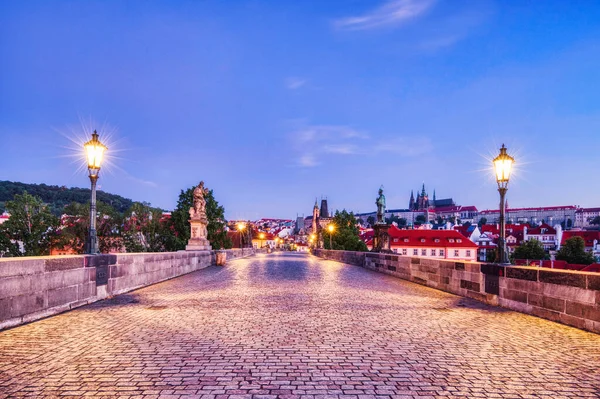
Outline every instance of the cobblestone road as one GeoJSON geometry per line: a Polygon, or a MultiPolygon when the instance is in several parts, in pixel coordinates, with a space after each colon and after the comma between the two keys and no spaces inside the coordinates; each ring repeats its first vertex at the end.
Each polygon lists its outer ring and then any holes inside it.
{"type": "Polygon", "coordinates": [[[297,254],[259,256],[231,262],[224,268],[213,267],[64,314],[0,333],[0,398],[30,395],[38,397],[79,396],[166,398],[200,397],[206,399],[379,399],[468,397],[473,398],[529,398],[600,397],[600,336],[525,315],[485,305],[356,267],[297,254]]]}

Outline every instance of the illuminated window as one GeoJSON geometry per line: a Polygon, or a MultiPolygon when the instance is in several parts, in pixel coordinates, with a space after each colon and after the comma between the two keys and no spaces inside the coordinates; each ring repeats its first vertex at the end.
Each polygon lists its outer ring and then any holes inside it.
{"type": "Polygon", "coordinates": [[[459,257],[459,250],[454,250],[454,255],[455,257],[459,257]]]}

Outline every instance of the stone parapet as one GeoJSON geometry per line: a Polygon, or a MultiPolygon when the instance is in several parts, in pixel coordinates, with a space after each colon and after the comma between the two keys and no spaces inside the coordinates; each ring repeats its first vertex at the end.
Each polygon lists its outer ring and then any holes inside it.
{"type": "MultiPolygon", "coordinates": [[[[0,329],[16,326],[59,313],[115,295],[153,284],[207,267],[216,263],[216,251],[180,251],[167,253],[143,253],[96,255],[56,256],[11,258],[0,258],[0,329]]],[[[253,248],[225,250],[228,260],[248,256],[254,254],[253,248]]]]}
{"type": "Polygon", "coordinates": [[[458,262],[440,259],[432,259],[386,254],[328,250],[314,250],[314,254],[319,257],[359,266],[454,294],[475,299],[490,304],[551,320],[600,334],[600,273],[595,273],[520,266],[509,266],[472,262],[458,262]]]}

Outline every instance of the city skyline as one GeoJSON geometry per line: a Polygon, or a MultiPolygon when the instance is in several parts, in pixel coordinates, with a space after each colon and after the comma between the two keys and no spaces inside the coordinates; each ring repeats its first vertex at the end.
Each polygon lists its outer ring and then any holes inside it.
{"type": "Polygon", "coordinates": [[[589,1],[576,8],[559,1],[531,4],[484,1],[478,2],[390,1],[314,4],[253,2],[151,3],[5,2],[0,20],[1,45],[0,86],[0,180],[88,187],[88,176],[69,160],[70,136],[97,127],[102,139],[105,125],[112,132],[114,165],[101,173],[99,189],[167,209],[174,208],[180,191],[204,180],[231,219],[290,218],[299,213],[309,217],[315,197],[327,196],[332,209],[372,212],[378,187],[384,185],[388,208],[406,208],[410,191],[425,183],[431,196],[434,188],[439,198],[452,197],[460,205],[475,205],[479,210],[498,209],[497,191],[490,164],[503,142],[516,160],[517,172],[511,180],[508,198],[511,207],[567,205],[597,206],[600,188],[594,185],[596,150],[600,144],[600,98],[591,84],[600,65],[599,5],[589,1]]]}

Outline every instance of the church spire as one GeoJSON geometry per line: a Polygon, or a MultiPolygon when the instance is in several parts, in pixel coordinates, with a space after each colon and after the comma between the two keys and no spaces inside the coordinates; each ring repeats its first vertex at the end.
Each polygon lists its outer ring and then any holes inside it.
{"type": "Polygon", "coordinates": [[[436,193],[434,188],[433,195],[433,200],[435,203],[436,199],[436,193]]]}
{"type": "Polygon", "coordinates": [[[422,191],[421,195],[422,197],[426,196],[425,188],[424,181],[422,187],[422,191]]]}

